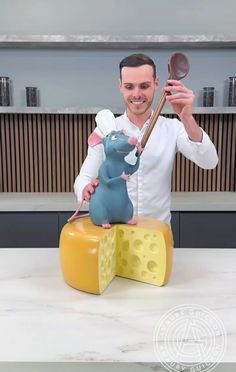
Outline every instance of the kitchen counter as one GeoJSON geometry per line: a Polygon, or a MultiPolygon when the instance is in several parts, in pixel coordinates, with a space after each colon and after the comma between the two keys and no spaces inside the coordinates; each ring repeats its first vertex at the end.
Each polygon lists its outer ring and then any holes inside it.
{"type": "MultiPolygon", "coordinates": [[[[0,212],[23,211],[74,211],[78,207],[75,195],[72,193],[0,193],[0,212]]],[[[236,192],[172,192],[172,200],[171,211],[236,211],[236,192]]],[[[85,202],[81,210],[82,211],[88,211],[88,204],[85,202]]]]}
{"type": "Polygon", "coordinates": [[[169,283],[162,288],[122,278],[116,277],[102,295],[94,295],[78,291],[68,286],[63,279],[59,262],[59,252],[57,248],[12,248],[0,250],[0,361],[51,362],[110,362],[157,363],[158,359],[153,347],[153,332],[161,318],[169,310],[178,305],[193,304],[205,306],[215,314],[223,323],[227,333],[227,347],[223,358],[223,362],[235,362],[236,330],[235,312],[236,304],[236,249],[175,249],[173,272],[169,283]]]}
{"type": "MultiPolygon", "coordinates": [[[[77,208],[78,204],[74,193],[0,193],[0,248],[15,248],[42,247],[46,248],[57,247],[62,227],[77,208]]],[[[236,192],[172,192],[171,208],[172,214],[171,224],[175,239],[175,247],[190,248],[236,248],[236,232],[235,228],[236,210],[236,192]],[[196,226],[203,232],[199,236],[196,226]]],[[[85,202],[80,212],[88,213],[88,204],[85,202]]]]}

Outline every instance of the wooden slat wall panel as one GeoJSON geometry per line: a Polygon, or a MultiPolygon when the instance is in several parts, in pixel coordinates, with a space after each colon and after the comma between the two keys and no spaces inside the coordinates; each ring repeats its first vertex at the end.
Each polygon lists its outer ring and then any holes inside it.
{"type": "MultiPolygon", "coordinates": [[[[87,138],[95,126],[95,115],[91,114],[0,114],[0,192],[73,192],[73,183],[86,155],[87,149],[87,138]]],[[[177,154],[173,168],[172,191],[236,191],[235,179],[236,175],[236,114],[195,114],[196,119],[214,142],[219,156],[219,165],[213,170],[205,170],[201,169],[180,154],[177,154]]],[[[165,115],[171,118],[175,115],[165,115]]]]}
{"type": "Polygon", "coordinates": [[[67,114],[63,115],[55,114],[0,114],[0,192],[69,192],[73,190],[73,183],[75,178],[78,173],[87,152],[87,139],[89,135],[95,127],[94,115],[79,115],[67,114]]]}
{"type": "MultiPolygon", "coordinates": [[[[172,191],[236,191],[236,114],[196,114],[195,117],[197,121],[208,134],[212,140],[216,147],[219,158],[219,162],[217,166],[214,170],[204,170],[200,168],[192,162],[182,156],[182,154],[177,154],[174,166],[172,180],[172,191]]],[[[165,115],[169,117],[174,117],[174,115],[165,115]]]]}

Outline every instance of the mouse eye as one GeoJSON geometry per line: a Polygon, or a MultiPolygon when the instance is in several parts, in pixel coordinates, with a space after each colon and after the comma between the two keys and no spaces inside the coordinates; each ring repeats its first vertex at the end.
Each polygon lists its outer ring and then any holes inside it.
{"type": "Polygon", "coordinates": [[[111,138],[112,142],[113,141],[117,140],[118,136],[116,135],[112,135],[111,138]]]}

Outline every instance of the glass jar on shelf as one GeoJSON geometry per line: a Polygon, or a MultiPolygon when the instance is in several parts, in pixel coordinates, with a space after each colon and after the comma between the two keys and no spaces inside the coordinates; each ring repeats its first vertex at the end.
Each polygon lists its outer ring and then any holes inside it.
{"type": "Polygon", "coordinates": [[[26,87],[26,102],[27,106],[35,106],[33,107],[39,106],[39,95],[38,88],[36,87],[26,87]]]}
{"type": "Polygon", "coordinates": [[[228,106],[236,106],[236,76],[232,76],[230,77],[229,78],[229,89],[228,102],[228,106]]]}
{"type": "Polygon", "coordinates": [[[0,106],[10,106],[10,78],[8,77],[0,77],[0,106]]]}
{"type": "Polygon", "coordinates": [[[203,107],[213,107],[214,105],[214,98],[215,88],[213,87],[204,87],[203,90],[203,107]]]}

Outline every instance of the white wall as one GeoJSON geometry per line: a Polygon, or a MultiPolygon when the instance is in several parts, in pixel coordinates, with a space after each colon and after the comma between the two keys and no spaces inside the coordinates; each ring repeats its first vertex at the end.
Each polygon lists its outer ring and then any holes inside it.
{"type": "MultiPolygon", "coordinates": [[[[0,76],[8,76],[12,79],[14,106],[25,106],[25,86],[35,86],[39,87],[41,106],[58,107],[77,106],[81,108],[99,106],[106,107],[119,112],[123,112],[123,104],[118,87],[118,80],[119,76],[118,65],[121,59],[133,50],[100,50],[87,51],[65,50],[6,50],[0,50],[0,76]]],[[[185,83],[194,90],[197,96],[195,106],[201,106],[201,92],[203,86],[216,86],[215,106],[222,106],[227,105],[227,89],[228,77],[236,74],[236,50],[227,49],[206,51],[196,50],[183,50],[190,60],[190,75],[185,79],[185,83]]],[[[139,50],[149,54],[156,61],[158,71],[161,81],[161,86],[164,86],[167,76],[167,65],[169,57],[173,50],[139,50]]]]}
{"type": "Polygon", "coordinates": [[[116,34],[124,35],[131,34],[226,34],[235,33],[235,18],[236,4],[235,0],[145,0],[33,0],[0,0],[0,33],[21,34],[116,34]]]}
{"type": "MultiPolygon", "coordinates": [[[[167,0],[163,1],[153,0],[14,0],[0,0],[0,34],[65,34],[115,34],[120,35],[139,34],[232,34],[235,29],[234,21],[236,12],[236,0],[227,0],[223,2],[219,0],[167,0]]],[[[167,76],[167,66],[168,60],[173,50],[163,49],[98,50],[46,49],[0,49],[0,76],[8,76],[12,79],[14,105],[25,105],[25,86],[34,85],[40,89],[41,105],[55,107],[77,106],[81,108],[97,106],[108,107],[118,112],[123,111],[123,105],[118,88],[118,64],[123,57],[136,51],[148,53],[156,62],[163,87],[167,76]]],[[[201,107],[201,93],[203,86],[215,86],[216,90],[215,106],[227,105],[227,87],[228,77],[236,74],[236,49],[231,49],[207,49],[183,50],[189,58],[191,67],[190,73],[185,81],[197,94],[196,105],[201,107]]]]}

